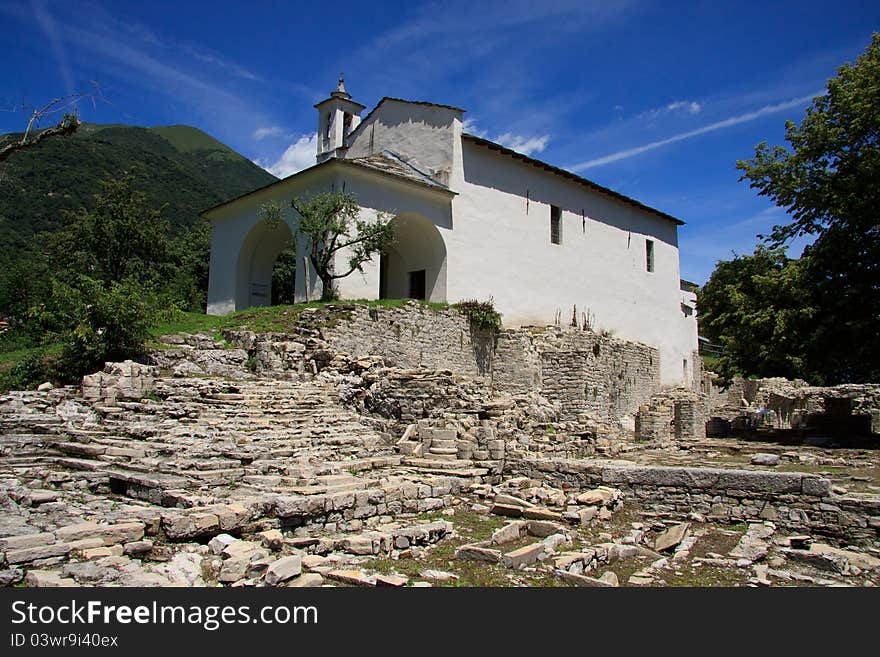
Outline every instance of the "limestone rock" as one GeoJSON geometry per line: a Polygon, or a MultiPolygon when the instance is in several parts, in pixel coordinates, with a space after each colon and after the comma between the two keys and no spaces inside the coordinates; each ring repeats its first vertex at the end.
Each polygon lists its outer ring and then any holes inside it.
{"type": "Polygon", "coordinates": [[[676,547],[684,538],[690,526],[689,523],[680,523],[669,528],[657,535],[654,541],[653,549],[657,552],[662,552],[676,547]]]}
{"type": "Polygon", "coordinates": [[[275,561],[268,567],[265,577],[266,584],[270,586],[275,586],[301,574],[302,570],[302,561],[300,555],[292,555],[283,557],[275,561]]]}
{"type": "Polygon", "coordinates": [[[755,465],[768,466],[774,466],[779,464],[780,460],[780,456],[776,454],[764,453],[755,453],[751,459],[751,463],[755,465]]]}

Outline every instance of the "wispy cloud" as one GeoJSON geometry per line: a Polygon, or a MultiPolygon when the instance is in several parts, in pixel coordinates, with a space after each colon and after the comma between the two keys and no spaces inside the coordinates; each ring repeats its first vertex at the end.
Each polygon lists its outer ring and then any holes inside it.
{"type": "Polygon", "coordinates": [[[314,133],[301,136],[288,147],[277,161],[271,163],[258,159],[253,162],[280,178],[286,177],[304,169],[316,163],[317,141],[318,135],[314,133]]]}
{"type": "Polygon", "coordinates": [[[696,129],[679,133],[667,138],[650,142],[639,146],[615,152],[605,156],[578,163],[568,167],[569,170],[576,172],[615,162],[637,156],[641,154],[667,145],[755,120],[765,116],[805,105],[815,96],[821,93],[821,91],[784,102],[764,106],[756,110],[733,116],[696,129]]]}
{"type": "Polygon", "coordinates": [[[281,126],[269,126],[267,127],[261,127],[256,129],[253,133],[252,137],[257,140],[262,140],[267,138],[284,136],[286,132],[281,126]]]}
{"type": "Polygon", "coordinates": [[[213,65],[228,71],[237,76],[246,80],[255,81],[262,81],[262,78],[240,65],[225,59],[219,56],[196,48],[190,45],[186,44],[181,46],[183,50],[199,61],[213,65]]]}
{"type": "Polygon", "coordinates": [[[47,37],[54,56],[57,62],[66,93],[71,96],[75,91],[75,84],[63,42],[60,36],[56,22],[46,6],[44,0],[31,0],[31,6],[34,17],[47,37]]]}

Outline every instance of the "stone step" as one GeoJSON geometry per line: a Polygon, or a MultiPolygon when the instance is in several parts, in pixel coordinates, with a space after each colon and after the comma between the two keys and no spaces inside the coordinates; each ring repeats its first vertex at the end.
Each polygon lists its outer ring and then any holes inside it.
{"type": "Polygon", "coordinates": [[[433,445],[429,449],[429,453],[436,455],[457,455],[458,451],[456,447],[434,447],[433,445]]]}
{"type": "Polygon", "coordinates": [[[443,461],[453,461],[457,460],[457,454],[428,454],[427,456],[428,460],[443,461]]]}

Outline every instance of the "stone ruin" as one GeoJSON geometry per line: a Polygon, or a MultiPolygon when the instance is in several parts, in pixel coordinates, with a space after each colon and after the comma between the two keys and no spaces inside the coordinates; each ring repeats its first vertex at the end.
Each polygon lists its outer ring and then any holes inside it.
{"type": "Polygon", "coordinates": [[[825,436],[832,438],[847,437],[880,438],[880,384],[846,384],[822,387],[808,385],[805,381],[777,378],[746,380],[737,377],[727,389],[714,391],[708,405],[710,435],[721,436],[754,432],[795,432],[806,437],[825,436]]]}
{"type": "MultiPolygon", "coordinates": [[[[166,336],[147,364],[112,363],[74,387],[8,393],[0,398],[0,583],[39,586],[318,586],[424,586],[440,584],[605,586],[675,584],[706,573],[745,585],[878,583],[880,496],[848,491],[818,473],[675,462],[679,456],[719,449],[704,433],[718,407],[704,391],[659,388],[658,356],[652,348],[572,328],[512,329],[491,337],[473,329],[460,314],[412,305],[398,310],[343,304],[305,311],[290,333],[166,336]]],[[[780,393],[757,386],[751,403],[775,404],[780,393]]],[[[852,404],[861,411],[873,403],[867,391],[852,404]]],[[[810,394],[801,408],[809,414],[819,407],[810,394]]]]}

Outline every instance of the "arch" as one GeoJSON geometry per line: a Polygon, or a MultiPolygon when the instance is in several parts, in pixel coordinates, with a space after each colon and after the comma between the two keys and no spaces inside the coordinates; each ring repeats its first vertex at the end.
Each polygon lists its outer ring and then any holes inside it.
{"type": "Polygon", "coordinates": [[[249,307],[270,305],[272,296],[272,282],[273,266],[281,251],[292,243],[293,235],[288,225],[282,221],[278,227],[272,227],[265,221],[258,221],[243,240],[236,268],[235,310],[241,310],[249,307]]]}
{"type": "Polygon", "coordinates": [[[441,234],[433,222],[418,213],[405,213],[394,217],[395,231],[395,241],[384,252],[380,261],[380,298],[421,298],[433,302],[446,302],[446,278],[447,256],[445,243],[441,234]]]}

